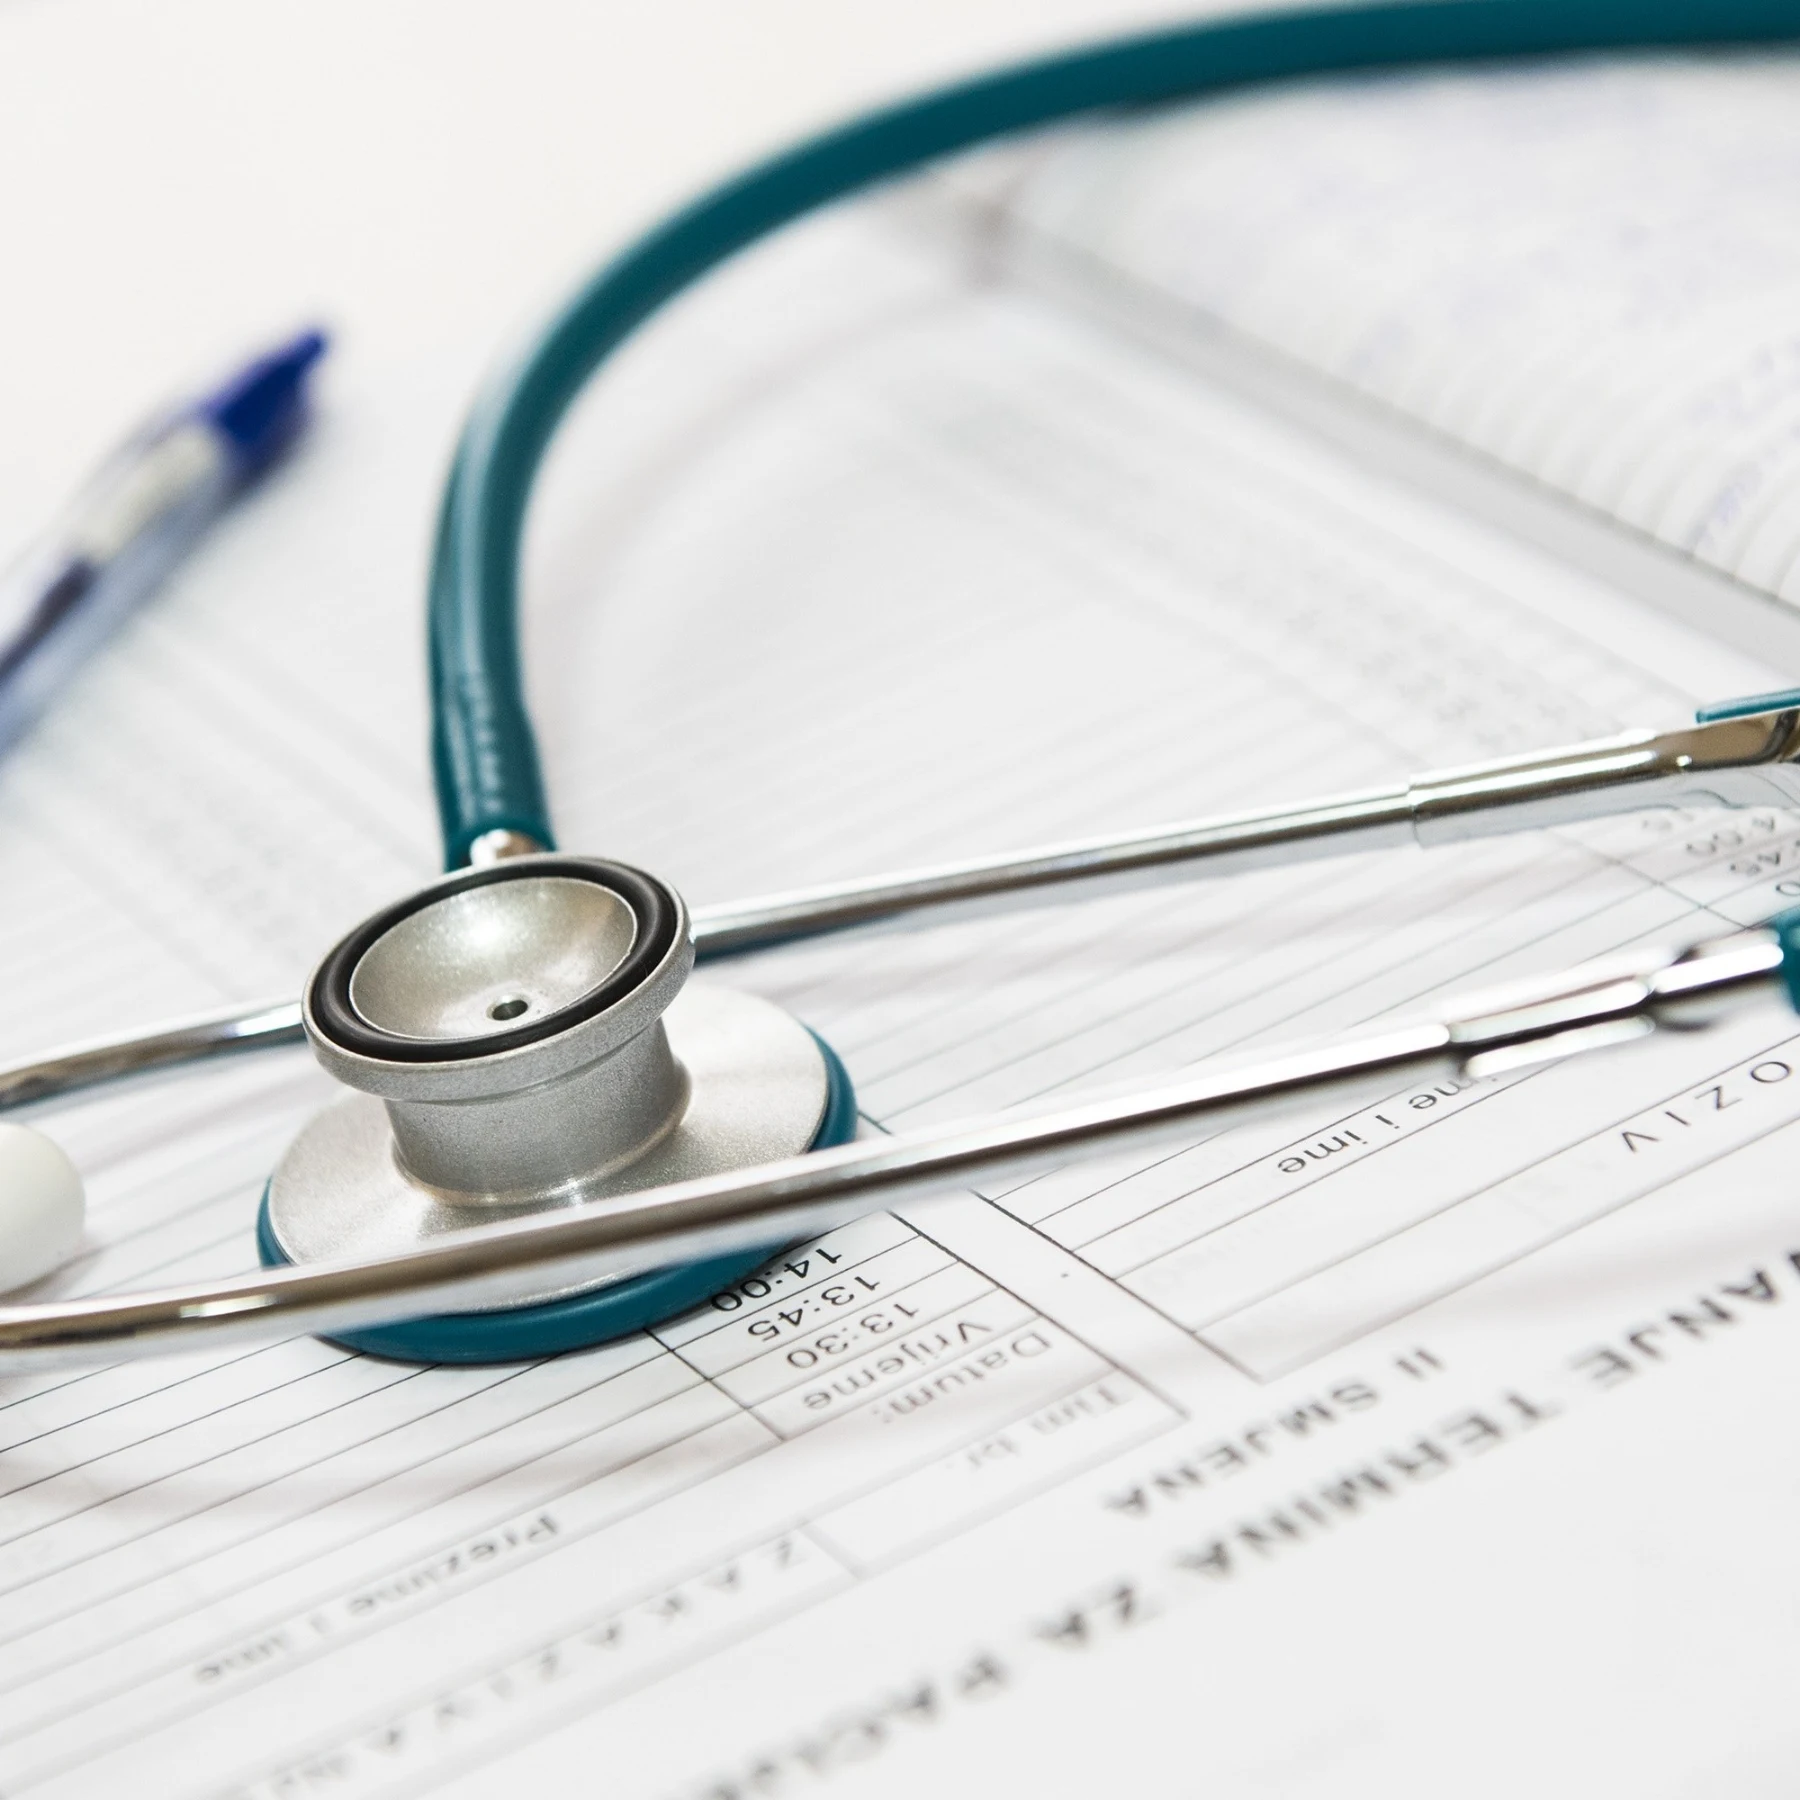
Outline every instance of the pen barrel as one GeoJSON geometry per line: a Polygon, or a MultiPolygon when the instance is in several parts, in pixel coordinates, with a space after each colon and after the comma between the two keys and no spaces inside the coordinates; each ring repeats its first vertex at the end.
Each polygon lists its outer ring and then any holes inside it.
{"type": "Polygon", "coordinates": [[[160,582],[227,502],[236,484],[230,449],[205,424],[182,419],[136,439],[101,469],[44,539],[0,580],[0,751],[29,729],[68,680],[160,582]]]}

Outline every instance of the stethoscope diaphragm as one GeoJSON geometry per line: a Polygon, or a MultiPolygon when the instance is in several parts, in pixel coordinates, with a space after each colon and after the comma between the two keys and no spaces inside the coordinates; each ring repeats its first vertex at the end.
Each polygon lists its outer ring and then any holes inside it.
{"type": "MultiPolygon", "coordinates": [[[[360,924],[326,955],[307,988],[303,1022],[320,1062],[354,1092],[326,1108],[297,1137],[270,1178],[258,1220],[258,1244],[265,1264],[357,1261],[419,1248],[444,1234],[751,1166],[848,1139],[855,1109],[843,1066],[808,1029],[767,999],[688,980],[694,959],[685,906],[668,886],[626,865],[579,857],[535,854],[452,875],[360,924]]],[[[477,1313],[447,1314],[344,1334],[352,1346],[417,1361],[487,1362],[545,1355],[620,1336],[705,1298],[780,1247],[773,1243],[673,1268],[565,1286],[527,1284],[477,1313]]]]}

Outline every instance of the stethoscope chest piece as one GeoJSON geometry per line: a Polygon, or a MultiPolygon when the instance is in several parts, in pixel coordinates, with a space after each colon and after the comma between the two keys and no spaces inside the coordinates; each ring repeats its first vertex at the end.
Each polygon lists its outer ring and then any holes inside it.
{"type": "MultiPolygon", "coordinates": [[[[686,984],[694,958],[684,906],[665,884],[621,864],[542,854],[456,874],[364,922],[329,953],[307,985],[304,1024],[319,1061],[355,1092],[325,1109],[298,1135],[272,1176],[258,1225],[265,1263],[356,1260],[413,1250],[445,1233],[790,1156],[852,1135],[855,1109],[841,1064],[809,1030],[773,1003],[728,989],[686,984]]],[[[580,1286],[522,1288],[502,1306],[345,1334],[346,1344],[410,1360],[474,1362],[541,1356],[626,1334],[697,1301],[760,1262],[769,1248],[580,1286]]]]}

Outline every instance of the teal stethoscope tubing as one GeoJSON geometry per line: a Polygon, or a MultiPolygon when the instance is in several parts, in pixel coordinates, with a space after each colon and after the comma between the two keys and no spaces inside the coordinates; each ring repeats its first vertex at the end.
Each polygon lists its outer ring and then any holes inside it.
{"type": "Polygon", "coordinates": [[[1800,0],[1429,0],[1419,3],[1256,15],[1159,31],[1018,65],[897,104],[802,143],[742,173],[674,214],[598,271],[480,396],[463,432],[442,502],[430,586],[429,619],[434,765],[448,868],[465,864],[473,841],[493,829],[523,832],[547,848],[554,844],[538,753],[521,682],[517,607],[521,543],[532,485],[544,452],[570,403],[600,364],[666,301],[740,249],[818,207],[950,153],[1071,117],[1310,74],[1585,50],[1768,42],[1800,36],[1800,0]]]}

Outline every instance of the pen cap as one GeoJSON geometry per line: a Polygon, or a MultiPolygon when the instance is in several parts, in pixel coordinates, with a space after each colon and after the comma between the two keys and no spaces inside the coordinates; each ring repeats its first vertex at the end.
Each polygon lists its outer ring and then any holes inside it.
{"type": "Polygon", "coordinates": [[[266,468],[288,445],[306,416],[308,375],[327,348],[328,340],[323,332],[313,328],[249,364],[194,407],[192,415],[210,425],[229,444],[238,480],[249,480],[266,468]]]}

